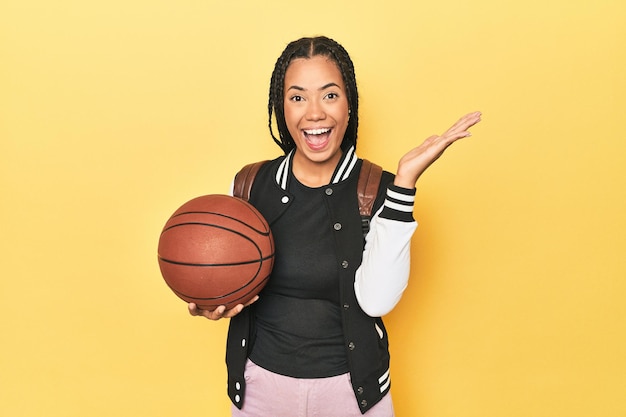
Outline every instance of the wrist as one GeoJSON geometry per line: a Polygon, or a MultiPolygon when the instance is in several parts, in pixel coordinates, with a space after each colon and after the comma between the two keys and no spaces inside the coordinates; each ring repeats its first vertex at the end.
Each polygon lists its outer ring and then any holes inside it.
{"type": "Polygon", "coordinates": [[[417,178],[412,178],[404,177],[400,175],[395,176],[393,184],[398,187],[409,189],[414,189],[417,181],[417,178]]]}

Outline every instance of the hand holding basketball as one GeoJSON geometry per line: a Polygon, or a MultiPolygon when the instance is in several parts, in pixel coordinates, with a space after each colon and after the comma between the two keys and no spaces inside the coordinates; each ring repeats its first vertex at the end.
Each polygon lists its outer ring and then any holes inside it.
{"type": "Polygon", "coordinates": [[[195,303],[189,303],[188,306],[189,313],[193,316],[202,316],[208,319],[213,320],[218,320],[222,318],[232,318],[238,314],[246,307],[258,300],[259,296],[257,295],[252,299],[244,305],[240,304],[226,311],[226,306],[220,306],[214,310],[205,310],[198,308],[195,303]]]}

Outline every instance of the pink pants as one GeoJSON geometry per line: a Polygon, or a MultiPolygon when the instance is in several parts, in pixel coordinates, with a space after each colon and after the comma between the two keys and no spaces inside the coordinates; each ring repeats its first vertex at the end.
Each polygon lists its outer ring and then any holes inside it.
{"type": "MultiPolygon", "coordinates": [[[[314,379],[302,379],[289,377],[273,373],[260,367],[248,360],[245,371],[246,387],[246,393],[242,411],[232,405],[232,417],[363,417],[356,400],[348,373],[334,377],[314,379]]],[[[364,417],[394,417],[394,412],[390,393],[367,412],[364,417]]]]}

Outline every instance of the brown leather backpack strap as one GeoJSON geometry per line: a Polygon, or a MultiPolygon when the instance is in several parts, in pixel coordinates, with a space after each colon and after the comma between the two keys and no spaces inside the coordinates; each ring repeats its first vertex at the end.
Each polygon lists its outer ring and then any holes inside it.
{"type": "Polygon", "coordinates": [[[374,203],[377,196],[383,169],[379,166],[367,160],[363,159],[362,165],[359,177],[357,188],[359,205],[359,209],[361,216],[371,217],[374,203]]]}
{"type": "Polygon", "coordinates": [[[268,162],[267,160],[265,161],[261,161],[249,164],[243,167],[236,175],[234,180],[233,195],[248,201],[250,197],[251,189],[255,178],[261,166],[268,162]]]}

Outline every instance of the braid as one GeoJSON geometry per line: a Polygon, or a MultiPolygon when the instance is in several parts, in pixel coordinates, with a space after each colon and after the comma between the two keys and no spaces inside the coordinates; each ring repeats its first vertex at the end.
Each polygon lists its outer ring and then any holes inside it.
{"type": "Polygon", "coordinates": [[[269,118],[269,125],[270,133],[273,139],[281,148],[286,154],[296,145],[287,129],[284,117],[283,103],[284,99],[284,81],[286,70],[292,59],[287,52],[287,48],[284,53],[278,58],[272,75],[270,84],[268,108],[269,118]],[[279,139],[274,134],[272,126],[272,114],[275,113],[279,136],[279,139]]]}
{"type": "Polygon", "coordinates": [[[287,155],[295,146],[295,142],[288,131],[284,115],[284,80],[286,71],[290,63],[297,58],[309,58],[319,55],[325,56],[335,62],[341,72],[346,89],[350,115],[348,125],[341,146],[345,152],[351,145],[356,147],[358,124],[358,94],[354,66],[346,50],[337,42],[329,38],[321,36],[312,38],[303,38],[290,42],[276,62],[272,75],[270,83],[268,107],[270,133],[273,139],[287,155]],[[279,138],[275,136],[272,126],[272,119],[275,115],[279,138]]]}

